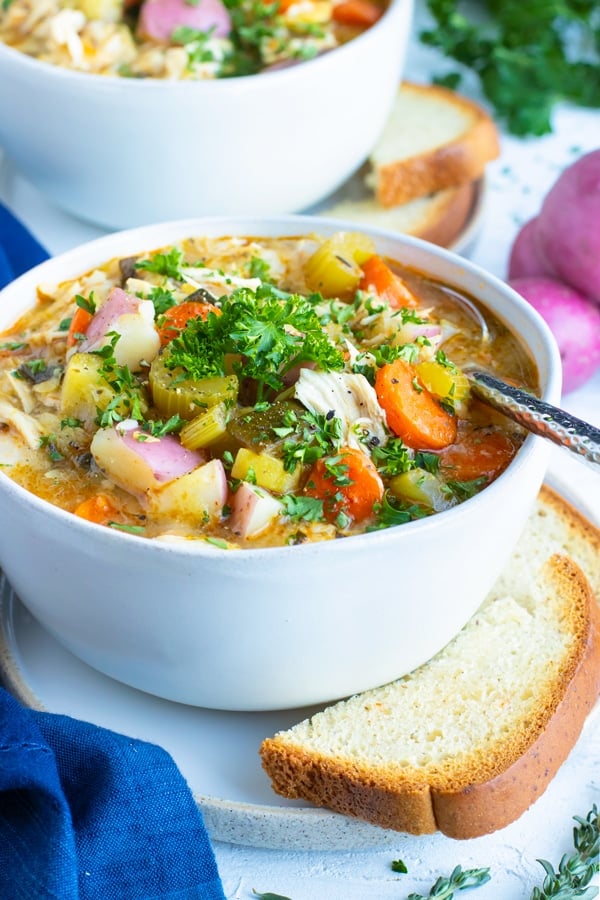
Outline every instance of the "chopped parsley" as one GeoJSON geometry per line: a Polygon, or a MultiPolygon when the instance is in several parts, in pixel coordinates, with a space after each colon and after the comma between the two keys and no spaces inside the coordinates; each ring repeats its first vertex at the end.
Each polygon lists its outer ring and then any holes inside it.
{"type": "Polygon", "coordinates": [[[285,470],[293,472],[297,465],[310,464],[334,451],[339,450],[343,431],[343,426],[341,420],[334,416],[320,414],[307,411],[300,416],[290,415],[295,417],[295,439],[284,441],[282,448],[282,456],[285,470]]]}
{"type": "Polygon", "coordinates": [[[190,378],[196,379],[225,374],[225,358],[230,355],[244,360],[233,363],[233,371],[242,378],[252,379],[257,384],[257,401],[263,401],[266,391],[280,391],[284,385],[284,376],[290,369],[307,362],[314,362],[324,371],[343,368],[343,358],[339,350],[334,347],[322,329],[317,315],[310,301],[300,295],[283,293],[268,285],[263,285],[255,292],[243,287],[235,290],[223,305],[221,316],[210,313],[206,319],[197,318],[189,322],[186,328],[171,342],[169,359],[165,360],[166,368],[182,368],[190,378]]]}
{"type": "Polygon", "coordinates": [[[92,291],[87,299],[81,295],[76,295],[75,300],[75,304],[79,307],[93,316],[96,311],[96,304],[94,296],[94,292],[92,291]]]}
{"type": "Polygon", "coordinates": [[[283,495],[281,499],[286,514],[290,519],[300,521],[321,521],[324,519],[323,508],[323,500],[307,496],[299,496],[292,494],[283,495]]]}
{"type": "Polygon", "coordinates": [[[181,250],[175,247],[164,253],[156,253],[149,259],[135,262],[135,268],[178,280],[182,280],[181,268],[183,260],[183,254],[181,250]]]}
{"type": "Polygon", "coordinates": [[[417,504],[409,504],[399,501],[388,491],[386,491],[380,503],[374,504],[373,509],[376,517],[376,521],[374,525],[370,526],[367,530],[372,531],[405,524],[412,520],[422,518],[427,515],[427,511],[422,507],[417,504]]]}
{"type": "MultiPolygon", "coordinates": [[[[433,27],[421,33],[420,38],[426,44],[439,49],[445,56],[474,71],[479,78],[483,92],[495,109],[496,117],[505,123],[509,131],[518,136],[539,136],[552,131],[552,109],[557,102],[565,101],[591,108],[600,108],[600,11],[597,0],[544,0],[540,2],[523,2],[519,0],[484,0],[477,16],[469,16],[469,8],[458,0],[427,0],[427,7],[435,19],[433,27]]],[[[463,71],[452,71],[435,80],[453,89],[461,84],[463,71]]]]}

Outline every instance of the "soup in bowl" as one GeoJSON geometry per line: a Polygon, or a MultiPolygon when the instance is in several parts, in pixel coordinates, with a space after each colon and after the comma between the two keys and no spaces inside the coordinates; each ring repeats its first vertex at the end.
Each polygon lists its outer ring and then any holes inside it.
{"type": "MultiPolygon", "coordinates": [[[[393,0],[377,9],[383,14],[368,27],[351,28],[333,20],[333,6],[326,0],[294,4],[282,15],[283,4],[227,4],[245,38],[217,37],[211,25],[205,31],[185,25],[174,28],[179,40],[151,42],[131,38],[136,5],[128,4],[123,22],[87,21],[84,11],[48,0],[39,6],[26,0],[13,0],[0,15],[0,145],[16,169],[52,202],[74,216],[110,228],[124,228],[193,215],[271,215],[308,209],[337,188],[367,159],[384,127],[402,75],[414,0],[393,0]],[[295,33],[283,20],[304,17],[325,13],[330,22],[298,21],[295,33]],[[118,30],[101,44],[102,28],[118,30]],[[259,11],[270,18],[268,23],[253,19],[259,11]],[[43,30],[36,38],[30,18],[43,30]],[[42,29],[44,9],[49,17],[42,29]]],[[[199,4],[176,0],[180,10],[191,16],[221,4],[221,0],[203,0],[199,4]]],[[[123,4],[80,1],[83,8],[123,8],[123,4]]],[[[161,5],[153,0],[145,0],[144,7],[161,5]]]]}
{"type": "Polygon", "coordinates": [[[301,216],[272,220],[192,220],[112,235],[45,263],[2,292],[2,357],[0,361],[0,416],[4,425],[0,562],[24,603],[56,638],[90,665],[135,687],[181,702],[230,709],[282,708],[329,700],[394,679],[428,659],[456,633],[476,609],[510,553],[543,478],[547,448],[471,396],[465,369],[473,364],[556,402],[561,389],[555,343],[539,316],[509,288],[464,260],[421,242],[374,230],[358,233],[338,222],[301,216]]]}

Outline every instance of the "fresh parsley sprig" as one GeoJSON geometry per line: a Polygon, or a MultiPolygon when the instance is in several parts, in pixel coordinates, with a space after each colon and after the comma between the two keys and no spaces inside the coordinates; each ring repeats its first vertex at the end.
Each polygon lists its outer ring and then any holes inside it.
{"type": "MultiPolygon", "coordinates": [[[[498,117],[515,135],[542,135],[552,130],[551,115],[555,103],[562,100],[586,107],[598,108],[600,104],[600,11],[597,0],[544,0],[540,2],[523,2],[519,0],[483,0],[484,20],[468,17],[460,0],[427,0],[427,5],[436,22],[436,26],[420,34],[423,43],[440,49],[444,54],[471,69],[479,76],[483,92],[494,107],[498,117]]],[[[461,72],[454,72],[438,80],[453,88],[461,84],[461,72]]]]}
{"type": "Polygon", "coordinates": [[[279,391],[284,385],[284,375],[296,366],[308,362],[314,362],[325,371],[343,368],[343,356],[323,331],[312,303],[302,295],[282,293],[270,285],[260,285],[256,292],[246,288],[238,288],[223,303],[221,315],[210,314],[206,319],[196,318],[171,342],[169,359],[164,363],[169,368],[181,368],[192,378],[197,379],[224,374],[226,355],[238,359],[232,367],[240,378],[248,378],[256,381],[258,402],[270,391],[279,391]]]}

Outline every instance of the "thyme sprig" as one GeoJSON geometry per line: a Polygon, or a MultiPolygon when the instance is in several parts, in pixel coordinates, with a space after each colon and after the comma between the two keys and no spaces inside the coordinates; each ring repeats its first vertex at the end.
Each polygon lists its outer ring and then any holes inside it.
{"type": "Polygon", "coordinates": [[[481,886],[490,880],[489,868],[484,868],[463,870],[460,865],[456,867],[448,878],[440,877],[434,884],[427,895],[423,895],[414,893],[409,894],[407,900],[428,900],[428,898],[436,898],[436,900],[452,900],[456,891],[477,887],[481,886]]]}
{"type": "Polygon", "coordinates": [[[598,888],[590,885],[591,880],[600,870],[600,834],[597,808],[594,804],[585,819],[575,815],[574,820],[579,824],[573,830],[574,853],[563,855],[556,872],[550,862],[543,860],[538,860],[546,872],[546,876],[541,887],[533,889],[530,900],[575,900],[575,898],[584,898],[588,900],[598,896],[598,888]]]}

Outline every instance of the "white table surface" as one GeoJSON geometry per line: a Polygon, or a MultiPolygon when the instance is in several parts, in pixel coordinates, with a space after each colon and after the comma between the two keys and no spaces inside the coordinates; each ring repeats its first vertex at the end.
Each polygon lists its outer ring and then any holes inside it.
{"type": "MultiPolygon", "coordinates": [[[[437,875],[448,874],[459,863],[465,868],[491,865],[493,880],[473,893],[477,900],[528,900],[533,885],[541,884],[543,873],[536,859],[548,858],[556,865],[563,853],[571,851],[573,815],[585,815],[593,803],[600,805],[600,715],[596,712],[569,758],[543,796],[519,821],[495,834],[461,843],[442,836],[410,837],[398,834],[397,847],[357,852],[320,851],[300,852],[266,850],[220,843],[214,847],[227,898],[238,900],[253,897],[253,890],[282,894],[294,900],[402,900],[412,890],[426,894],[437,875]],[[401,857],[410,869],[408,875],[393,874],[389,863],[401,857]]],[[[510,246],[520,224],[538,212],[541,200],[561,170],[582,153],[600,147],[600,113],[567,107],[556,110],[553,134],[541,138],[524,140],[502,135],[502,156],[488,167],[488,193],[482,232],[470,258],[500,277],[505,277],[510,246]]],[[[0,167],[0,199],[20,216],[53,255],[105,232],[75,220],[51,206],[6,163],[0,167]]],[[[551,472],[560,473],[561,483],[568,483],[600,520],[600,476],[559,449],[553,449],[551,472]]],[[[600,371],[585,386],[563,397],[562,405],[571,412],[600,426],[600,371]]],[[[428,80],[428,74],[445,70],[448,64],[434,51],[421,47],[415,37],[410,50],[405,76],[415,81],[428,80]]],[[[414,34],[425,19],[423,9],[418,5],[414,34]]],[[[466,87],[475,99],[482,100],[474,83],[466,87]]]]}

